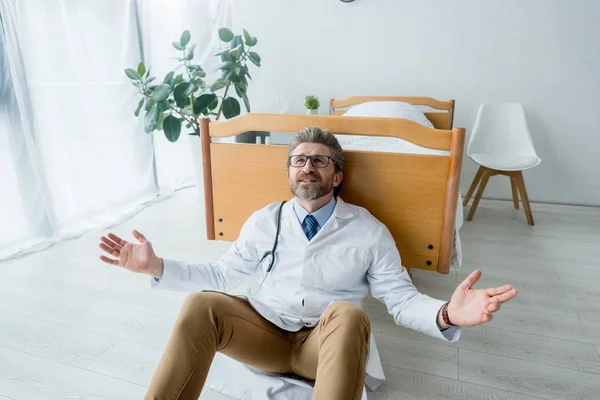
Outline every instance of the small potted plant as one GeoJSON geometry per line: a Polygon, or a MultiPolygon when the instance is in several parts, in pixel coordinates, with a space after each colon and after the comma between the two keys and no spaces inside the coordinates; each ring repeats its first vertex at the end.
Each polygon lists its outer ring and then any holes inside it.
{"type": "Polygon", "coordinates": [[[306,114],[310,114],[314,115],[318,114],[318,109],[320,105],[320,103],[318,97],[311,95],[307,96],[306,95],[305,102],[306,114]]]}

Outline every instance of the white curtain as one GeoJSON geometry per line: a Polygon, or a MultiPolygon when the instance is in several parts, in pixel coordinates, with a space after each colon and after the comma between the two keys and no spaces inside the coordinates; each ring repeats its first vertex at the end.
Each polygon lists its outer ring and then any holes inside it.
{"type": "Polygon", "coordinates": [[[113,225],[127,219],[147,205],[169,195],[179,188],[196,184],[189,139],[185,137],[175,144],[167,143],[161,131],[148,136],[143,129],[143,115],[137,119],[133,115],[139,96],[122,71],[144,59],[148,65],[153,64],[153,74],[170,67],[165,61],[172,56],[169,48],[184,28],[189,28],[198,38],[197,62],[204,66],[202,58],[215,53],[214,41],[204,39],[211,36],[216,24],[228,20],[229,7],[218,6],[229,2],[181,0],[137,2],[132,0],[0,0],[0,14],[3,32],[0,38],[0,232],[0,260],[42,248],[62,239],[76,237],[91,229],[113,225]]]}

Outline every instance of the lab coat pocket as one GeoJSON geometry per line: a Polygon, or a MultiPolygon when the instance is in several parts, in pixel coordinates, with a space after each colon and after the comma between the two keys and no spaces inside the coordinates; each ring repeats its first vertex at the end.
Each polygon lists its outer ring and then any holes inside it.
{"type": "Polygon", "coordinates": [[[319,269],[323,287],[329,289],[347,290],[353,288],[364,279],[364,275],[367,268],[366,261],[366,252],[363,248],[333,245],[329,245],[323,252],[318,267],[319,269]]]}

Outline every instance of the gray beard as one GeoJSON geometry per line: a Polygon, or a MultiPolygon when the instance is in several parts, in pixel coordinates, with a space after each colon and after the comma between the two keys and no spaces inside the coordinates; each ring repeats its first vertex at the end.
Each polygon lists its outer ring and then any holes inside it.
{"type": "Polygon", "coordinates": [[[293,194],[297,197],[301,199],[309,201],[318,199],[328,194],[333,188],[333,184],[331,181],[327,182],[320,181],[309,184],[305,184],[301,185],[298,181],[289,186],[293,194]]]}

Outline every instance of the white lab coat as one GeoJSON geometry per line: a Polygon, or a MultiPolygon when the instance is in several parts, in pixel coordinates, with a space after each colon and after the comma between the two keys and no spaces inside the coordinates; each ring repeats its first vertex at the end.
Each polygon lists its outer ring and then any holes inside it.
{"type": "MultiPolygon", "coordinates": [[[[260,257],[272,249],[276,231],[276,220],[279,203],[273,203],[254,213],[243,226],[238,239],[216,264],[188,264],[167,259],[163,260],[165,268],[160,281],[152,280],[152,287],[189,292],[207,290],[218,291],[247,298],[251,305],[265,318],[281,328],[292,331],[315,326],[326,307],[333,301],[347,301],[362,307],[362,300],[369,292],[384,303],[397,324],[443,340],[456,341],[460,335],[460,328],[454,327],[441,333],[436,321],[437,313],[444,302],[418,292],[401,262],[400,256],[389,230],[364,208],[348,204],[338,197],[333,214],[312,240],[308,240],[293,209],[293,200],[287,202],[282,208],[280,237],[273,269],[267,275],[268,259],[259,264],[260,257]]],[[[373,390],[385,379],[374,338],[372,334],[367,367],[367,386],[373,390]]],[[[288,395],[293,391],[275,377],[269,377],[278,390],[266,385],[264,399],[305,399],[307,391],[299,391],[297,397],[288,395]],[[284,393],[279,398],[275,393],[284,393]]],[[[231,370],[221,377],[212,370],[206,386],[229,391],[230,396],[239,394],[231,388],[231,370]]],[[[224,373],[236,361],[220,356],[213,366],[220,365],[224,373]]],[[[249,398],[258,399],[254,390],[249,398]]],[[[260,373],[246,367],[246,372],[260,373]]]]}

